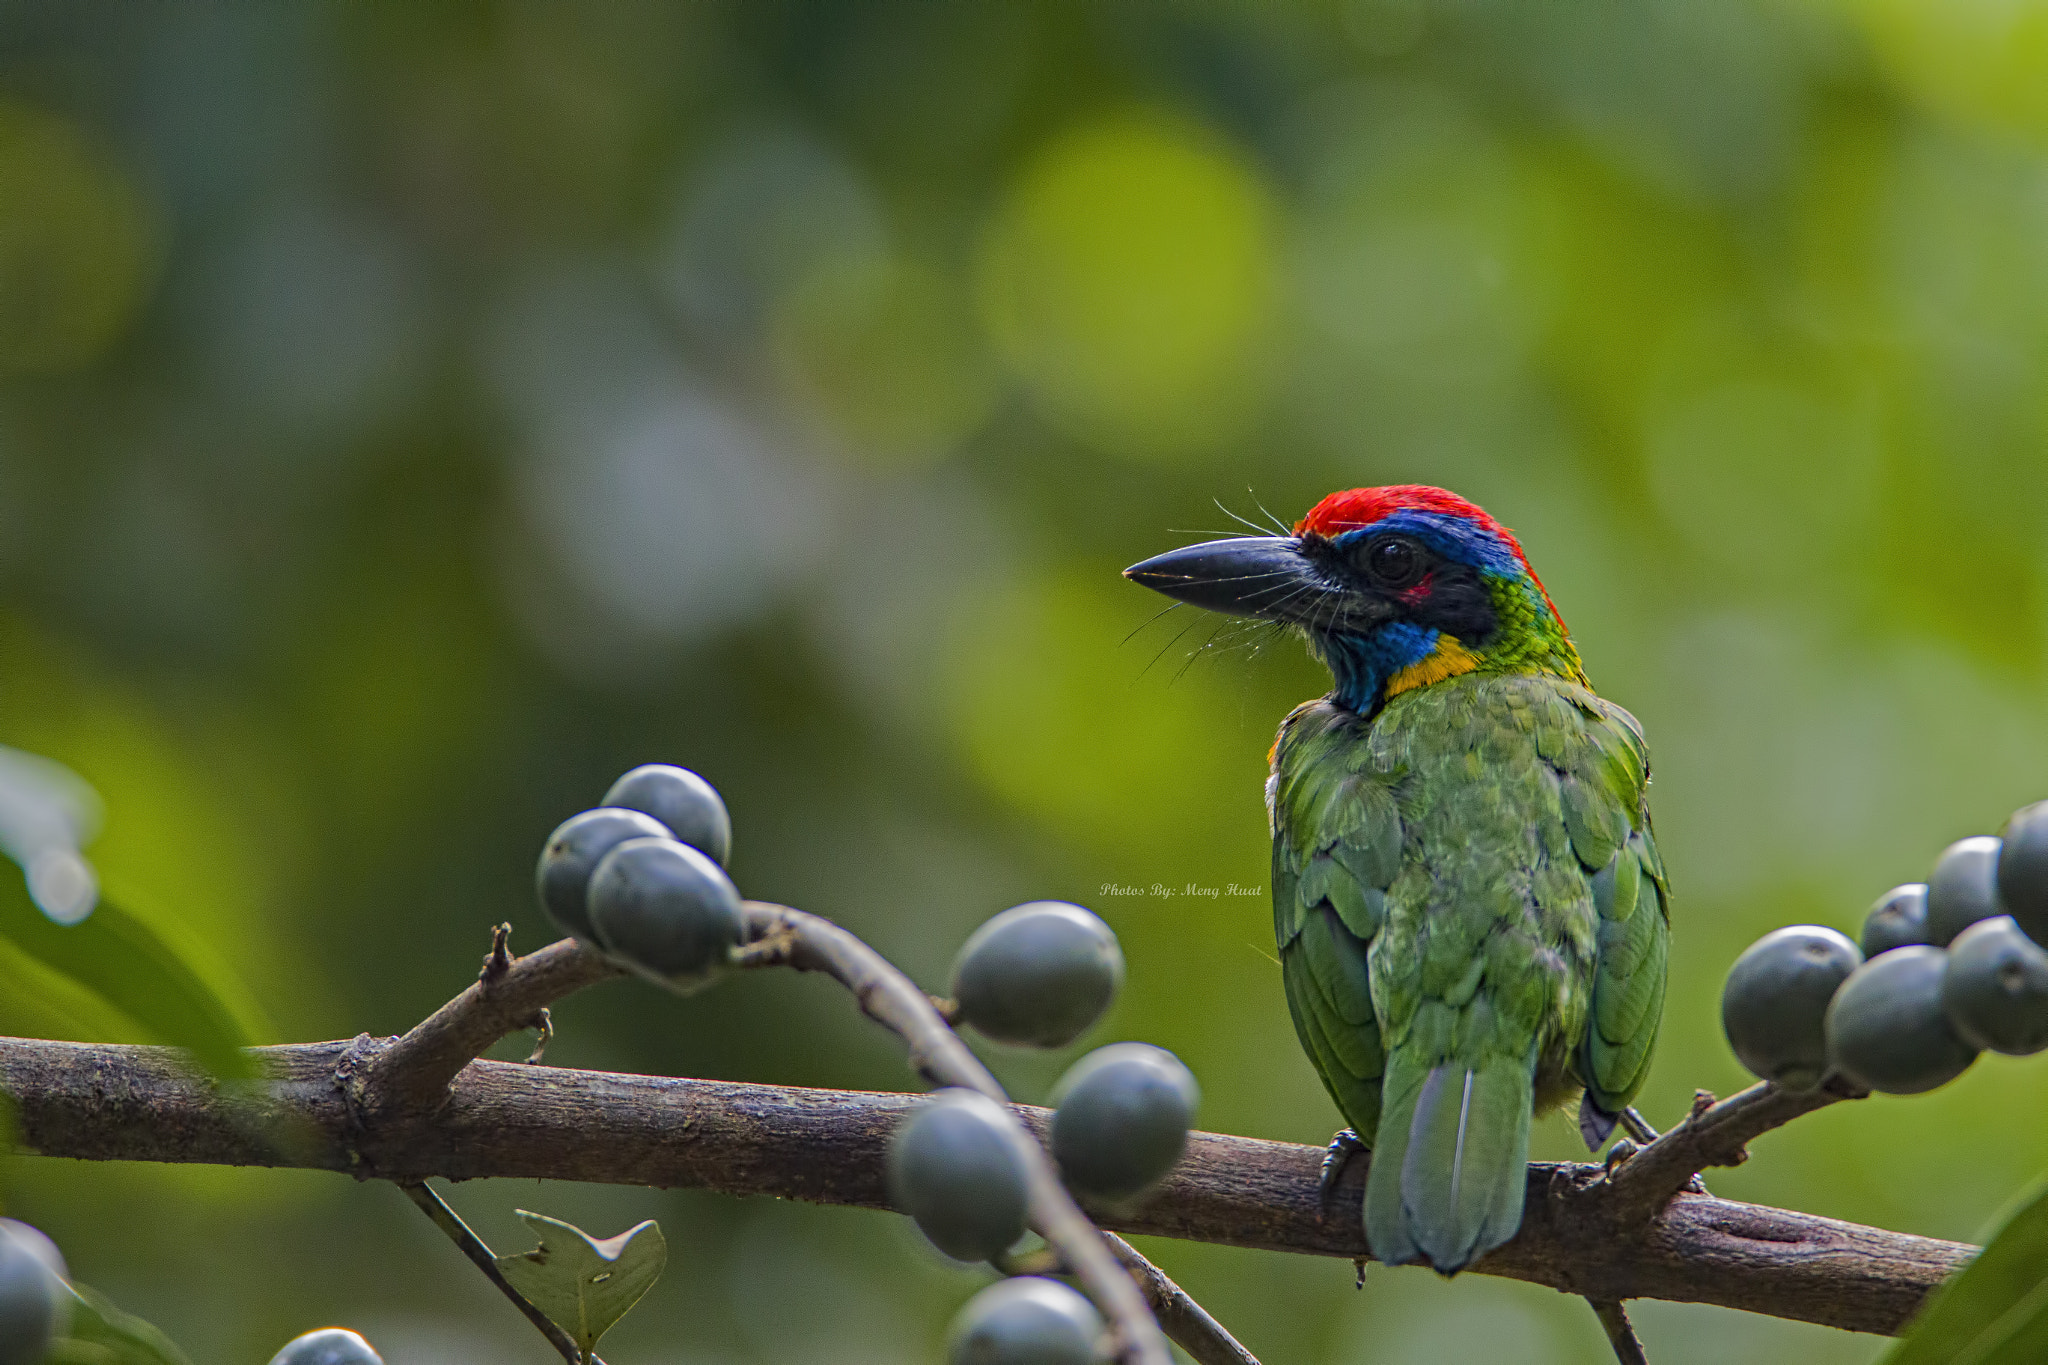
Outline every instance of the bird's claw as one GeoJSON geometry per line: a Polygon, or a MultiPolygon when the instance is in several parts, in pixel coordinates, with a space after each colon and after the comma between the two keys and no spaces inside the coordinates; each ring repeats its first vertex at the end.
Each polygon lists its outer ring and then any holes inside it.
{"type": "MultiPolygon", "coordinates": [[[[1639,1144],[1647,1145],[1659,1140],[1659,1134],[1634,1107],[1626,1107],[1619,1116],[1621,1124],[1639,1144]]],[[[1715,1102],[1713,1094],[1700,1090],[1696,1095],[1689,1118],[1696,1119],[1715,1102]]],[[[1696,1172],[1688,1180],[1681,1193],[1709,1194],[1701,1175],[1696,1172]]],[[[1608,1168],[1610,1173],[1617,1159],[1610,1153],[1608,1168]]],[[[1624,1140],[1616,1144],[1617,1149],[1624,1145],[1624,1140]]],[[[1635,1148],[1631,1145],[1630,1155],[1635,1148]]]]}
{"type": "Polygon", "coordinates": [[[1321,1164],[1318,1189],[1318,1206],[1327,1205],[1346,1168],[1353,1157],[1369,1150],[1369,1146],[1353,1129],[1345,1128],[1334,1135],[1327,1147],[1325,1156],[1321,1164]]]}
{"type": "Polygon", "coordinates": [[[1603,1175],[1611,1177],[1615,1169],[1635,1155],[1641,1149],[1629,1138],[1624,1136],[1616,1139],[1608,1150],[1603,1161],[1603,1175]]]}
{"type": "Polygon", "coordinates": [[[1633,1106],[1626,1106],[1618,1116],[1620,1125],[1637,1144],[1644,1145],[1655,1142],[1660,1135],[1633,1106]]]}

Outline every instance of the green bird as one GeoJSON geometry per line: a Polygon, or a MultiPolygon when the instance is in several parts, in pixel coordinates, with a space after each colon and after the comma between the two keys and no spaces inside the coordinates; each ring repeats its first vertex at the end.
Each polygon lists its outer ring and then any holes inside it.
{"type": "Polygon", "coordinates": [[[1196,607],[1295,625],[1334,676],[1332,693],[1296,708],[1281,724],[1266,790],[1273,841],[1272,902],[1286,997],[1301,1044],[1350,1128],[1333,1142],[1325,1189],[1351,1150],[1371,1150],[1363,1214],[1368,1245],[1388,1265],[1423,1261],[1450,1276],[1514,1236],[1522,1222],[1530,1119],[1580,1095],[1579,1129],[1595,1151],[1621,1120],[1641,1140],[1653,1136],[1630,1107],[1646,1076],[1663,1009],[1668,941],[1668,886],[1646,806],[1649,760],[1637,720],[1592,691],[1566,627],[1513,534],[1471,502],[1438,488],[1409,485],[1340,491],[1321,501],[1287,536],[1238,538],[1187,546],[1129,568],[1126,577],[1196,607]]]}

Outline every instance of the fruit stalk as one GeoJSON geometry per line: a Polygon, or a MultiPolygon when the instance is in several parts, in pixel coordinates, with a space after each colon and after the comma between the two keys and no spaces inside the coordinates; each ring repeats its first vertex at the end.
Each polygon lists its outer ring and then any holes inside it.
{"type": "MultiPolygon", "coordinates": [[[[864,1013],[905,1039],[913,1067],[935,1084],[973,1089],[1006,1108],[1011,1101],[1000,1085],[936,1011],[925,992],[866,943],[831,922],[787,907],[749,900],[746,909],[749,942],[764,949],[748,956],[749,965],[781,965],[829,974],[853,993],[864,1013]]],[[[1119,1357],[1136,1365],[1168,1365],[1170,1354],[1160,1330],[1134,1280],[1112,1253],[1101,1233],[1068,1194],[1044,1149],[1036,1141],[1026,1142],[1030,1224],[1077,1277],[1111,1323],[1119,1357]]]]}
{"type": "Polygon", "coordinates": [[[1189,1353],[1198,1365],[1259,1365],[1258,1361],[1193,1298],[1120,1236],[1105,1231],[1104,1238],[1113,1253],[1138,1284],[1155,1317],[1167,1335],[1189,1353]]]}

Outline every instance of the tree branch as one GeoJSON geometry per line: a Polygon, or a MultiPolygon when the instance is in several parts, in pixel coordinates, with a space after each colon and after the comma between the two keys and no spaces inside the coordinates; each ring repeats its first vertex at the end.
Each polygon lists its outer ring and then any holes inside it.
{"type": "Polygon", "coordinates": [[[1613,1172],[1608,1197],[1619,1220],[1646,1218],[1689,1185],[1693,1177],[1708,1166],[1734,1166],[1748,1160],[1747,1143],[1761,1134],[1838,1101],[1864,1095],[1837,1078],[1811,1091],[1792,1091],[1764,1081],[1718,1103],[1710,1092],[1698,1091],[1687,1118],[1633,1154],[1613,1172]]]}
{"type": "MultiPolygon", "coordinates": [[[[509,954],[510,925],[499,925],[477,982],[366,1063],[353,1057],[343,1067],[343,1079],[366,1121],[396,1121],[430,1111],[446,1101],[449,1083],[498,1038],[525,1027],[547,1028],[546,1006],[583,987],[624,973],[585,946],[568,938],[517,960],[509,954]]],[[[1008,1105],[1008,1095],[952,1031],[944,1012],[897,968],[861,940],[827,920],[779,905],[747,902],[749,943],[739,956],[742,967],[786,966],[829,974],[852,991],[864,1012],[905,1039],[913,1068],[938,1084],[970,1087],[1008,1105]]],[[[1032,1221],[1102,1305],[1115,1327],[1120,1346],[1142,1365],[1169,1365],[1159,1331],[1162,1326],[1199,1360],[1258,1363],[1226,1331],[1136,1250],[1121,1242],[1127,1276],[1065,1190],[1048,1160],[1030,1174],[1032,1221]],[[1169,1307],[1171,1323],[1162,1325],[1146,1312],[1148,1300],[1169,1307]]]]}
{"type": "Polygon", "coordinates": [[[510,925],[499,925],[477,981],[385,1049],[359,1079],[360,1102],[367,1111],[381,1115],[431,1109],[443,1101],[449,1085],[464,1067],[498,1040],[524,1028],[542,1026],[545,1006],[589,985],[624,973],[572,939],[563,939],[516,960],[509,954],[510,925]]]}
{"type": "MultiPolygon", "coordinates": [[[[268,1079],[218,1087],[169,1050],[0,1039],[0,1087],[15,1100],[20,1143],[47,1156],[315,1168],[398,1180],[506,1176],[707,1189],[885,1209],[884,1158],[892,1130],[920,1097],[662,1078],[481,1061],[466,1068],[437,1112],[377,1120],[351,1100],[347,1076],[375,1064],[394,1044],[359,1036],[357,1040],[257,1050],[268,1079]]],[[[1977,1248],[1698,1194],[1679,1193],[1651,1219],[1618,1225],[1596,1165],[1533,1163],[1523,1230],[1474,1268],[1597,1299],[1651,1298],[1712,1304],[1857,1331],[1894,1333],[1977,1248]]],[[[1357,1213],[1367,1161],[1353,1161],[1327,1208],[1318,1197],[1321,1148],[1197,1133],[1177,1169],[1134,1210],[1096,1212],[1100,1224],[1123,1231],[1353,1260],[1368,1254],[1357,1213]]],[[[1019,1105],[1015,1111],[1042,1140],[1050,1113],[1019,1105]]]]}

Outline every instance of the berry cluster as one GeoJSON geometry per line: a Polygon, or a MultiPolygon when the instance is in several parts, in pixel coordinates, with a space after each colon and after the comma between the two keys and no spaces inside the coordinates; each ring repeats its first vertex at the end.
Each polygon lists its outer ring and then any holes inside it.
{"type": "MultiPolygon", "coordinates": [[[[1048,1049],[1072,1043],[1103,1014],[1121,982],[1124,963],[1114,934],[1097,916],[1070,904],[1037,901],[1002,912],[980,927],[962,947],[951,978],[957,1020],[995,1041],[1048,1049]]],[[[888,1170],[892,1200],[941,1252],[958,1260],[1000,1262],[1025,1235],[1029,1198],[1024,1136],[993,1099],[970,1090],[939,1090],[909,1117],[892,1141],[888,1170]]],[[[1137,1199],[1164,1177],[1183,1152],[1199,1096],[1194,1077],[1170,1052],[1128,1041],[1100,1048],[1077,1061],[1055,1086],[1049,1144],[1063,1180],[1075,1193],[1112,1206],[1137,1199]]],[[[1096,1359],[1102,1320],[1084,1297],[1057,1280],[1021,1275],[984,1289],[964,1307],[954,1325],[948,1353],[955,1365],[1084,1365],[1096,1359]]]]}
{"type": "MultiPolygon", "coordinates": [[[[548,837],[537,866],[536,886],[543,909],[557,926],[618,963],[673,989],[692,990],[716,978],[745,938],[741,898],[724,870],[732,839],[730,818],[715,788],[684,768],[646,764],[618,779],[598,807],[569,818],[548,837]]],[[[1032,902],[996,914],[969,937],[955,961],[951,982],[952,1019],[996,1043],[1047,1049],[1069,1046],[1104,1015],[1122,982],[1125,965],[1115,935],[1099,917],[1070,903],[1032,902]]],[[[888,1177],[892,1200],[941,1252],[960,1261],[1003,1261],[1026,1234],[1030,1213],[1029,1140],[997,1101],[975,1091],[949,1087],[927,1098],[901,1126],[890,1145],[888,1177]]],[[[1056,1086],[1049,1144],[1062,1179],[1075,1193],[1112,1206],[1137,1199],[1164,1177],[1184,1150],[1199,1096],[1194,1077],[1171,1053],[1145,1044],[1119,1042],[1076,1061],[1056,1086]]],[[[1086,1298],[1059,1281],[1026,1274],[999,1282],[971,1299],[956,1321],[949,1350],[955,1365],[1083,1365],[1097,1359],[1103,1320],[1086,1298]]]]}
{"type": "Polygon", "coordinates": [[[1863,923],[1860,946],[1832,928],[1796,925],[1769,933],[1741,955],[1729,973],[1723,995],[1723,1026],[1738,1058],[1757,1076],[1795,1089],[1811,1089],[1832,1074],[1870,1091],[1909,1095],[1930,1090],[1960,1075],[1983,1049],[2021,1056],[2048,1049],[2048,930],[2048,801],[2015,812],[2001,837],[1964,838],[1943,852],[1927,883],[1901,886],[1881,896],[1863,923]]]}
{"type": "Polygon", "coordinates": [[[687,992],[710,982],[726,964],[744,936],[741,898],[724,870],[731,844],[731,821],[719,793],[699,775],[675,766],[650,764],[633,769],[612,785],[600,806],[569,818],[548,837],[536,869],[536,885],[542,908],[559,929],[601,950],[610,960],[673,989],[687,992]]]}

